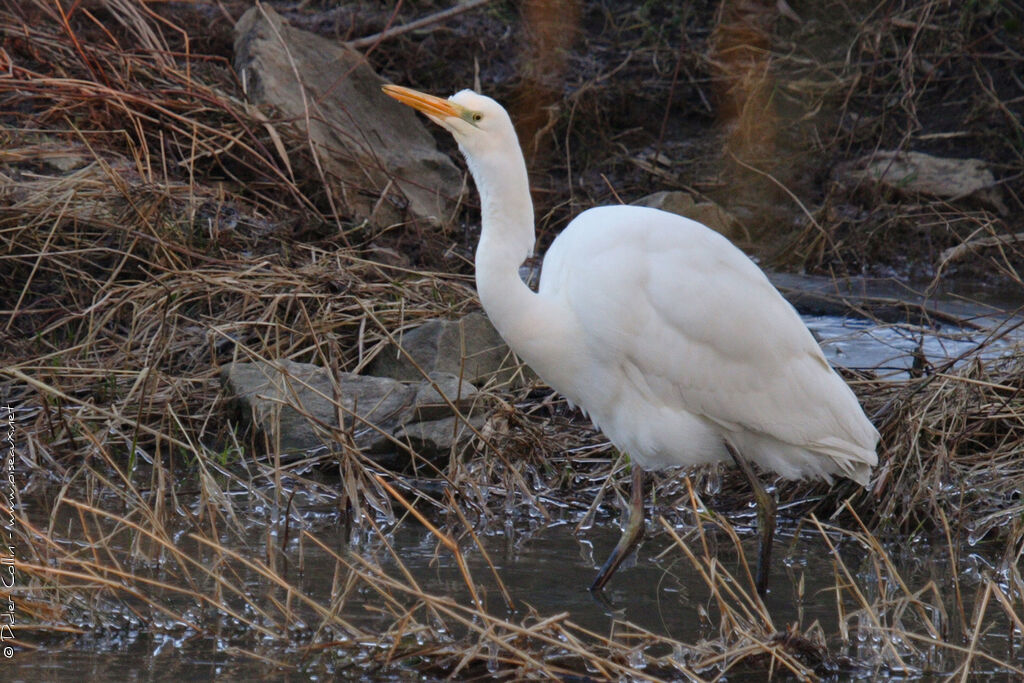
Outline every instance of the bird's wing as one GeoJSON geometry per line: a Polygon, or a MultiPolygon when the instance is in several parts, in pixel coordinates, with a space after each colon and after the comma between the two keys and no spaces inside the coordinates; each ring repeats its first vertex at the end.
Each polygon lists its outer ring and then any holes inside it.
{"type": "Polygon", "coordinates": [[[545,284],[550,291],[559,293],[576,316],[589,353],[597,363],[633,365],[618,375],[664,406],[676,406],[718,424],[724,431],[765,434],[783,443],[839,458],[841,467],[875,463],[876,432],[865,416],[851,390],[831,368],[804,323],[753,262],[723,237],[697,223],[662,212],[630,207],[607,207],[582,213],[554,244],[545,261],[545,284]]]}

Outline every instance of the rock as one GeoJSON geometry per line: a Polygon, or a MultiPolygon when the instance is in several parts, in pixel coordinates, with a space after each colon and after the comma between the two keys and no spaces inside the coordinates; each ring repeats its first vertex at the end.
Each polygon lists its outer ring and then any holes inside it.
{"type": "Polygon", "coordinates": [[[367,371],[371,374],[406,381],[422,380],[420,368],[426,373],[441,372],[462,377],[475,386],[519,386],[533,381],[536,376],[525,366],[519,363],[497,331],[482,312],[473,312],[458,320],[433,319],[402,333],[397,337],[406,354],[393,347],[384,350],[374,360],[367,371]]]}
{"type": "Polygon", "coordinates": [[[997,246],[1008,246],[1012,249],[1017,250],[1020,244],[1024,242],[1024,232],[1009,234],[1003,234],[967,240],[954,247],[947,248],[942,252],[939,262],[943,264],[960,260],[972,253],[982,249],[997,246]]]}
{"type": "MultiPolygon", "coordinates": [[[[321,447],[337,448],[338,412],[343,414],[344,431],[352,435],[355,446],[385,467],[401,469],[410,458],[393,439],[410,444],[418,454],[441,464],[453,446],[473,435],[464,419],[455,417],[438,389],[466,414],[477,404],[476,387],[451,375],[438,373],[416,384],[408,384],[389,378],[340,373],[334,382],[326,368],[282,359],[276,362],[232,363],[222,367],[221,382],[234,403],[240,420],[263,434],[271,448],[284,455],[300,455],[321,447]],[[341,408],[332,400],[336,394],[341,408]]],[[[483,417],[472,416],[469,423],[479,428],[483,417]]]]}
{"type": "Polygon", "coordinates": [[[395,433],[395,437],[402,442],[408,442],[413,450],[436,462],[435,454],[449,454],[452,443],[460,443],[474,436],[474,429],[478,431],[482,428],[483,420],[471,419],[468,425],[465,420],[453,417],[425,422],[414,422],[404,425],[395,433]]]}
{"type": "Polygon", "coordinates": [[[881,187],[903,194],[923,194],[950,200],[972,197],[1005,214],[1007,210],[1002,201],[995,178],[983,161],[976,159],[941,158],[917,152],[879,151],[856,160],[837,165],[833,171],[832,178],[843,187],[852,188],[865,183],[881,187]]]}
{"type": "Polygon", "coordinates": [[[681,191],[661,191],[644,197],[634,202],[633,205],[655,208],[679,215],[701,223],[734,241],[741,240],[750,241],[750,235],[736,218],[718,204],[709,200],[699,201],[689,193],[681,191]]]}
{"type": "MultiPolygon", "coordinates": [[[[300,452],[310,450],[334,442],[329,429],[338,427],[337,408],[334,403],[335,387],[326,368],[282,359],[276,363],[262,362],[250,363],[238,362],[225,365],[221,372],[222,384],[242,408],[243,419],[248,413],[269,439],[268,443],[284,452],[300,452]]],[[[372,452],[388,450],[387,438],[376,430],[368,429],[363,419],[386,431],[396,425],[403,410],[412,404],[417,389],[409,385],[385,378],[360,376],[342,372],[338,378],[338,397],[345,416],[345,430],[351,430],[360,449],[372,452]],[[357,421],[351,416],[354,411],[362,420],[357,421]]]]}
{"type": "Polygon", "coordinates": [[[479,391],[466,380],[460,381],[456,375],[440,372],[432,372],[429,381],[419,382],[413,404],[415,421],[406,422],[395,433],[395,437],[401,441],[410,443],[413,449],[420,453],[449,453],[452,445],[470,438],[483,426],[479,391]],[[449,401],[455,405],[463,415],[469,415],[469,423],[453,416],[449,401]]]}
{"type": "Polygon", "coordinates": [[[461,175],[449,158],[437,150],[434,139],[411,110],[383,94],[379,87],[385,82],[371,68],[361,54],[325,38],[290,26],[267,4],[257,4],[241,16],[235,27],[235,66],[253,103],[271,106],[309,138],[330,181],[337,182],[332,189],[345,212],[379,226],[389,225],[404,218],[393,202],[378,201],[393,183],[404,197],[409,214],[437,225],[450,215],[453,203],[462,191],[461,175]]]}
{"type": "Polygon", "coordinates": [[[469,414],[475,403],[477,390],[471,383],[465,380],[460,381],[456,375],[440,372],[431,372],[429,381],[421,381],[416,388],[416,392],[413,402],[416,420],[421,422],[446,418],[453,414],[449,402],[453,404],[465,414],[469,414]]]}

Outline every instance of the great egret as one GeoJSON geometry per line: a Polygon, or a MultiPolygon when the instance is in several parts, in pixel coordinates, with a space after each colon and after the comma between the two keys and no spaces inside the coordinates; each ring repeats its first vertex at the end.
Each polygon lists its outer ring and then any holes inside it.
{"type": "Polygon", "coordinates": [[[554,241],[545,257],[538,291],[534,294],[520,278],[519,267],[532,252],[535,239],[533,211],[524,159],[509,114],[495,100],[466,89],[447,99],[388,84],[384,93],[418,110],[453,134],[474,178],[481,200],[482,230],[475,258],[477,291],[485,311],[507,344],[546,382],[585,412],[619,450],[633,457],[630,516],[620,540],[590,588],[600,590],[644,534],[643,469],[734,460],[749,481],[757,500],[760,541],[756,586],[759,593],[766,593],[776,505],[753,471],[751,461],[786,478],[845,476],[866,486],[877,457],[878,434],[847,384],[834,372],[799,315],[745,254],[716,232],[690,219],[651,208],[607,206],[582,211],[554,241]]]}

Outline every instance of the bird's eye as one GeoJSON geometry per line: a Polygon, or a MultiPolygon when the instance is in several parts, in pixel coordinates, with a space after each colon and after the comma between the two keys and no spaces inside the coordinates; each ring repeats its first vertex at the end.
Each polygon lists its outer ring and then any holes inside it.
{"type": "Polygon", "coordinates": [[[482,114],[478,112],[474,112],[472,115],[472,120],[475,124],[476,123],[480,122],[483,118],[482,114]]]}

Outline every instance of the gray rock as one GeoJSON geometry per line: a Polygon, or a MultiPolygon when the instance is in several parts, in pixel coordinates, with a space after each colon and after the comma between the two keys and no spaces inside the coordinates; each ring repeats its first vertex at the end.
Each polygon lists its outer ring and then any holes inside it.
{"type": "Polygon", "coordinates": [[[453,417],[448,417],[438,420],[434,420],[427,422],[414,422],[404,425],[395,433],[395,437],[401,441],[408,442],[415,452],[423,454],[448,453],[453,443],[460,443],[472,437],[482,426],[482,420],[471,418],[468,425],[464,420],[453,417]]]}
{"type": "Polygon", "coordinates": [[[396,335],[404,353],[393,347],[383,350],[369,366],[369,374],[407,381],[423,380],[421,370],[426,373],[441,372],[462,377],[475,386],[518,386],[533,381],[535,375],[517,360],[491,323],[482,312],[473,312],[458,320],[429,320],[415,328],[396,335]]]}
{"type": "MultiPolygon", "coordinates": [[[[340,413],[344,432],[350,435],[356,447],[386,467],[400,468],[410,459],[403,443],[423,457],[440,462],[447,456],[453,446],[473,435],[465,420],[455,417],[443,394],[465,414],[477,406],[476,387],[453,376],[438,373],[416,384],[408,384],[389,378],[340,373],[333,380],[327,368],[283,360],[275,362],[231,363],[221,369],[221,383],[235,405],[237,415],[248,431],[254,426],[270,449],[284,455],[297,455],[321,448],[338,449],[340,413]]],[[[482,423],[482,416],[474,415],[469,422],[478,428],[482,423]]]]}
{"type": "Polygon", "coordinates": [[[832,178],[841,186],[849,188],[864,184],[880,186],[901,194],[923,194],[951,200],[972,197],[996,209],[1003,214],[1007,212],[994,176],[983,161],[976,159],[943,158],[917,152],[879,151],[853,161],[837,165],[833,171],[832,178]]]}
{"type": "Polygon", "coordinates": [[[458,377],[452,374],[440,372],[431,372],[429,381],[421,381],[417,386],[413,402],[417,421],[421,422],[446,418],[452,415],[451,403],[465,414],[469,414],[477,404],[477,389],[469,382],[465,380],[460,381],[458,377]]]}
{"type": "Polygon", "coordinates": [[[736,218],[718,204],[709,200],[699,200],[689,193],[681,191],[661,191],[644,197],[634,202],[633,205],[652,207],[682,216],[701,223],[734,241],[743,239],[750,241],[750,235],[736,218]]]}
{"type": "MultiPolygon", "coordinates": [[[[436,149],[435,141],[411,109],[384,95],[379,88],[384,82],[359,53],[326,38],[291,27],[267,4],[257,4],[242,15],[235,27],[235,67],[252,102],[272,107],[295,125],[312,144],[334,192],[344,211],[358,218],[367,218],[375,225],[388,225],[404,218],[394,203],[378,200],[390,188],[397,187],[411,215],[436,224],[450,216],[454,201],[462,190],[461,175],[450,159],[436,149]]],[[[303,169],[319,175],[319,168],[303,169]]]]}

